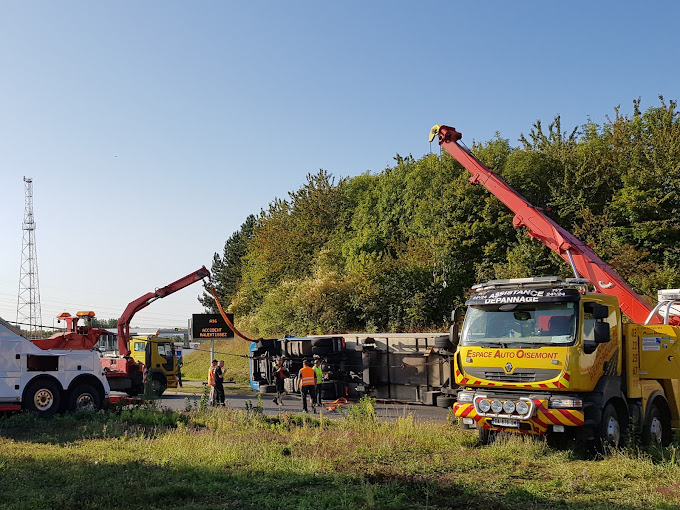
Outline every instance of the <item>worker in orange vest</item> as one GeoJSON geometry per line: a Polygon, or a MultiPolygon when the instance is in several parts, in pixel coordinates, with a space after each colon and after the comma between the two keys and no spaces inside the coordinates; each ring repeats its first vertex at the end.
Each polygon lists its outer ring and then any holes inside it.
{"type": "Polygon", "coordinates": [[[210,406],[216,406],[215,376],[215,370],[217,366],[217,360],[213,358],[208,374],[208,384],[210,388],[209,400],[208,402],[210,406]]]}
{"type": "Polygon", "coordinates": [[[310,360],[304,359],[303,362],[303,366],[299,371],[297,381],[297,389],[301,392],[302,400],[303,412],[308,413],[307,404],[307,396],[311,397],[312,408],[312,412],[315,412],[316,379],[315,370],[311,366],[310,360]]]}

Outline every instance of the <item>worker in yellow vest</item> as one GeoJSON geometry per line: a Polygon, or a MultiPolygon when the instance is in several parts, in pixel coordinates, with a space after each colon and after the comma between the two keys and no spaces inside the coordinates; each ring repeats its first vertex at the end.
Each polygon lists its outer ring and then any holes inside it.
{"type": "Polygon", "coordinates": [[[210,406],[216,406],[215,377],[215,370],[217,366],[217,359],[213,359],[208,374],[208,384],[210,388],[209,400],[208,402],[210,406]]]}
{"type": "Polygon", "coordinates": [[[302,400],[303,412],[308,413],[307,404],[307,396],[311,397],[312,408],[312,412],[315,413],[316,381],[316,375],[314,370],[311,366],[310,360],[304,359],[303,362],[303,366],[299,371],[297,381],[297,389],[301,392],[302,400]]]}
{"type": "Polygon", "coordinates": [[[316,391],[315,404],[321,407],[322,403],[322,394],[323,373],[321,364],[321,360],[318,356],[314,360],[313,369],[315,373],[317,386],[316,387],[316,391]]]}

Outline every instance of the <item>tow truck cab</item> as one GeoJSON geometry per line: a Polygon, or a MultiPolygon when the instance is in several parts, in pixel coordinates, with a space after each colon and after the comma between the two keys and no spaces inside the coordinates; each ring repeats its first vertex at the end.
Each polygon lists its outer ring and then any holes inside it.
{"type": "MultiPolygon", "coordinates": [[[[479,428],[482,439],[490,431],[507,431],[542,435],[551,432],[564,432],[569,428],[576,427],[587,436],[593,436],[600,421],[604,404],[614,398],[625,400],[622,384],[622,321],[617,299],[608,295],[585,293],[584,281],[573,279],[563,283],[557,276],[494,281],[474,287],[475,292],[467,302],[467,311],[455,359],[455,377],[459,387],[454,412],[465,426],[479,428]]],[[[618,426],[625,426],[628,413],[621,409],[618,426]]]]}
{"type": "Polygon", "coordinates": [[[131,338],[131,357],[137,362],[145,365],[147,371],[146,378],[151,381],[154,391],[159,397],[169,387],[174,388],[178,387],[177,369],[178,363],[173,343],[170,339],[157,336],[153,336],[143,337],[139,336],[131,338]]]}

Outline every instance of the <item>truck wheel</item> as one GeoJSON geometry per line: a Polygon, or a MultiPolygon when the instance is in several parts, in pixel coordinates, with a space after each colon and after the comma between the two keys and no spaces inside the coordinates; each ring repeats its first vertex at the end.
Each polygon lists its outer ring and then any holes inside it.
{"type": "Polygon", "coordinates": [[[158,374],[153,374],[151,383],[153,392],[158,397],[162,396],[164,392],[167,388],[167,382],[164,377],[158,374]]]}
{"type": "Polygon", "coordinates": [[[574,445],[574,434],[568,427],[566,432],[560,433],[552,432],[548,432],[546,439],[548,446],[554,449],[559,450],[566,450],[572,448],[574,445]]]}
{"type": "Polygon", "coordinates": [[[331,381],[324,381],[319,387],[317,384],[317,391],[321,391],[321,399],[331,400],[337,398],[336,390],[336,386],[335,382],[331,381]]]}
{"type": "Polygon", "coordinates": [[[101,408],[102,398],[100,392],[98,391],[92,386],[88,384],[83,384],[75,387],[70,393],[69,398],[68,409],[72,412],[80,410],[90,410],[94,411],[101,408]]]}
{"type": "Polygon", "coordinates": [[[604,446],[607,445],[611,447],[617,448],[623,443],[620,423],[617,411],[613,404],[609,403],[603,410],[602,419],[600,426],[599,434],[600,446],[604,446]]]}
{"type": "MultiPolygon", "coordinates": [[[[439,395],[436,400],[436,405],[439,407],[446,408],[450,407],[454,405],[456,400],[454,397],[450,397],[445,395],[439,395]]],[[[489,430],[487,429],[481,429],[484,430],[489,430]]]]}
{"type": "Polygon", "coordinates": [[[327,347],[332,348],[333,346],[333,338],[318,338],[320,339],[315,339],[311,341],[311,345],[314,347],[327,347]]]}
{"type": "Polygon", "coordinates": [[[662,414],[660,409],[654,404],[650,404],[646,419],[642,430],[641,441],[644,446],[668,446],[671,441],[671,433],[669,425],[662,414]]]}
{"type": "Polygon", "coordinates": [[[492,431],[489,429],[482,427],[478,427],[477,432],[478,430],[478,437],[480,444],[485,445],[492,444],[495,439],[496,435],[496,431],[492,431]]]}
{"type": "Polygon", "coordinates": [[[276,385],[272,385],[268,384],[262,385],[262,383],[259,387],[259,392],[265,394],[271,393],[275,393],[276,391],[276,385]]]}
{"type": "Polygon", "coordinates": [[[324,355],[331,354],[333,351],[333,346],[331,345],[314,345],[311,349],[312,354],[319,355],[324,355]]]}
{"type": "Polygon", "coordinates": [[[58,412],[61,402],[61,391],[58,385],[54,382],[50,380],[33,381],[26,387],[23,397],[23,406],[25,410],[31,411],[37,413],[39,417],[52,417],[58,412]]]}
{"type": "Polygon", "coordinates": [[[143,385],[133,385],[133,387],[125,391],[128,396],[133,397],[137,396],[144,393],[144,389],[143,385]]]}

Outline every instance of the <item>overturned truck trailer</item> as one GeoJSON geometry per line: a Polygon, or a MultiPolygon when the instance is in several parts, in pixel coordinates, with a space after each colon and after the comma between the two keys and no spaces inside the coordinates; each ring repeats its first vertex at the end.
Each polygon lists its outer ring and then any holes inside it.
{"type": "Polygon", "coordinates": [[[296,391],[297,375],[304,359],[320,358],[322,362],[323,380],[321,385],[322,399],[333,400],[340,397],[357,398],[366,395],[380,399],[388,399],[448,407],[454,403],[454,387],[452,373],[452,359],[454,348],[450,333],[375,333],[371,334],[355,334],[291,337],[253,342],[250,348],[250,371],[251,387],[263,393],[275,393],[274,364],[277,358],[281,358],[288,375],[285,381],[285,390],[291,394],[296,391]]]}

